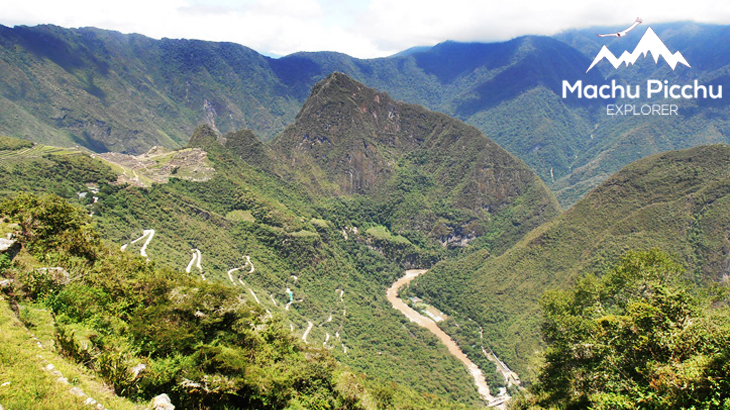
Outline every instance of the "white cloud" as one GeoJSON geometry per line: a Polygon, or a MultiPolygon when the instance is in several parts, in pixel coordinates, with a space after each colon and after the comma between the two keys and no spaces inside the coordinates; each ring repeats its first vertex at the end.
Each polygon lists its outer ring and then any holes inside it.
{"type": "Polygon", "coordinates": [[[653,23],[690,20],[705,22],[730,23],[730,4],[722,4],[715,1],[698,0],[690,2],[656,0],[644,1],[583,1],[579,2],[532,0],[512,0],[490,1],[451,0],[447,2],[434,0],[372,0],[369,9],[356,28],[361,33],[372,31],[370,37],[380,49],[399,50],[415,45],[431,45],[449,39],[463,41],[491,41],[504,40],[527,34],[551,35],[567,29],[597,26],[631,24],[636,17],[643,17],[645,22],[653,23]]]}
{"type": "Polygon", "coordinates": [[[704,0],[670,2],[657,0],[641,1],[584,1],[580,2],[524,0],[479,1],[469,0],[359,0],[347,2],[332,0],[128,0],[122,1],[52,0],[1,0],[0,24],[9,25],[23,24],[30,25],[50,23],[66,27],[92,26],[129,33],[134,32],[157,38],[165,37],[237,42],[263,52],[285,55],[297,51],[339,51],[358,57],[385,56],[416,45],[432,45],[449,39],[460,41],[489,41],[504,40],[526,34],[553,34],[565,29],[605,25],[629,24],[639,15],[647,24],[671,21],[689,20],[730,24],[730,4],[704,0]]]}

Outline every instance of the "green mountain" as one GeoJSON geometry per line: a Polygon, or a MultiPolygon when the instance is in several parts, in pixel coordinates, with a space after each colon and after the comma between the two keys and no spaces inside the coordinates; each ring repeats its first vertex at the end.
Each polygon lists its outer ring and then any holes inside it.
{"type": "Polygon", "coordinates": [[[155,40],[144,37],[88,28],[68,30],[53,26],[0,28],[0,59],[2,67],[0,97],[3,115],[0,121],[0,133],[50,144],[66,146],[81,145],[98,152],[110,151],[140,154],[153,146],[183,147],[195,128],[203,121],[225,132],[251,127],[269,138],[281,131],[293,118],[301,103],[287,95],[268,66],[268,60],[251,49],[233,44],[183,40],[155,40]]]}
{"type": "Polygon", "coordinates": [[[431,112],[419,106],[399,102],[340,73],[334,73],[316,85],[294,123],[269,145],[276,153],[276,162],[282,175],[317,196],[333,196],[341,199],[372,203],[379,210],[378,221],[394,232],[405,236],[423,234],[444,244],[457,243],[465,244],[480,237],[487,237],[492,248],[502,248],[557,214],[557,203],[542,182],[528,167],[474,128],[440,113],[431,112]]]}
{"type": "Polygon", "coordinates": [[[538,353],[541,349],[539,332],[540,314],[537,302],[546,289],[563,289],[585,273],[601,273],[613,265],[624,252],[631,249],[659,248],[673,255],[687,269],[685,279],[699,285],[727,280],[730,243],[728,239],[730,196],[730,146],[712,145],[654,155],[632,163],[600,185],[565,213],[532,232],[502,255],[495,255],[483,250],[461,258],[444,261],[413,283],[411,291],[454,317],[457,326],[453,331],[472,335],[470,340],[473,344],[481,326],[490,347],[524,378],[530,379],[538,369],[538,353]]]}

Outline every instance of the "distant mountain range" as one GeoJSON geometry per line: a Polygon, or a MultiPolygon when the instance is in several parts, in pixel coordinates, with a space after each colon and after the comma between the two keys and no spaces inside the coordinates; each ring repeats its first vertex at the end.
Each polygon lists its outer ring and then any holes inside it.
{"type": "Polygon", "coordinates": [[[390,57],[364,60],[333,52],[296,53],[275,60],[241,45],[190,40],[159,40],[90,28],[68,30],[53,26],[0,28],[0,133],[58,145],[81,145],[99,152],[141,153],[156,145],[172,148],[183,146],[199,123],[207,123],[222,133],[248,128],[265,141],[271,139],[293,123],[312,86],[337,70],[356,80],[389,93],[395,98],[449,114],[472,124],[527,163],[552,188],[563,205],[568,206],[628,162],[664,150],[728,141],[727,104],[723,101],[667,101],[678,104],[681,117],[616,117],[606,115],[605,102],[560,98],[562,80],[599,84],[614,78],[621,83],[645,81],[653,76],[678,83],[697,79],[707,84],[728,85],[730,59],[726,44],[718,40],[730,30],[727,26],[674,23],[651,25],[660,39],[672,50],[680,51],[692,68],[681,65],[675,70],[641,59],[629,69],[615,70],[606,62],[585,73],[602,45],[617,55],[636,46],[640,39],[637,30],[619,39],[599,39],[594,35],[598,29],[570,31],[551,37],[526,36],[500,43],[465,43],[447,42],[431,47],[417,47],[390,57]]]}

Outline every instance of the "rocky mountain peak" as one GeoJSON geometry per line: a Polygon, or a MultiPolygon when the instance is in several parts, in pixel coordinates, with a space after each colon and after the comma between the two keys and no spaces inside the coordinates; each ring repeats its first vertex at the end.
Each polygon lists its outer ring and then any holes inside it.
{"type": "MultiPolygon", "coordinates": [[[[557,207],[554,200],[537,176],[522,163],[475,128],[455,119],[419,106],[398,101],[341,73],[333,73],[316,85],[293,125],[288,128],[270,145],[278,159],[279,172],[288,179],[304,186],[315,195],[347,196],[353,194],[372,195],[383,198],[415,192],[428,203],[445,201],[470,213],[462,222],[486,221],[490,214],[509,208],[520,196],[529,195],[537,206],[529,211],[537,214],[538,221],[556,214],[557,207]]],[[[422,220],[407,222],[410,228],[429,229],[437,224],[438,217],[435,212],[422,220]]],[[[466,234],[479,235],[478,229],[464,228],[466,234]]]]}
{"type": "Polygon", "coordinates": [[[358,128],[365,128],[370,129],[370,135],[373,131],[391,133],[401,131],[398,123],[401,109],[406,104],[394,101],[388,94],[368,87],[340,72],[335,72],[314,86],[312,92],[297,117],[297,121],[316,121],[322,130],[333,136],[337,136],[338,132],[358,128]]]}

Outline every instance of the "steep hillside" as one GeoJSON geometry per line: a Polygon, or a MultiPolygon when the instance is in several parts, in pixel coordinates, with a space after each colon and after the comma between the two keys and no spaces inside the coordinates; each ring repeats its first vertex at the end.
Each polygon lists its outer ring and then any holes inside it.
{"type": "Polygon", "coordinates": [[[538,300],[546,289],[562,289],[584,273],[594,272],[599,274],[628,249],[646,249],[657,247],[674,255],[687,269],[687,279],[696,283],[708,283],[727,279],[730,265],[730,241],[727,236],[730,226],[730,146],[713,145],[655,155],[631,164],[602,184],[560,217],[532,232],[506,253],[495,257],[484,251],[439,264],[414,284],[413,292],[455,317],[461,332],[478,334],[466,327],[481,326],[490,346],[523,377],[531,377],[537,369],[535,360],[540,349],[538,330],[539,319],[538,300]]]}
{"type": "Polygon", "coordinates": [[[110,151],[140,154],[153,146],[182,147],[196,127],[203,121],[225,132],[251,127],[271,137],[291,121],[300,104],[288,96],[269,69],[266,58],[241,45],[187,40],[155,40],[137,35],[128,35],[90,28],[68,30],[53,26],[32,27],[0,28],[0,98],[3,109],[0,131],[10,135],[61,146],[81,145],[98,152],[110,151]]]}
{"type": "Polygon", "coordinates": [[[177,409],[304,409],[327,408],[353,409],[398,408],[467,408],[434,395],[419,394],[406,387],[383,383],[356,373],[336,361],[325,345],[319,347],[289,330],[281,311],[274,314],[262,305],[251,289],[250,295],[231,286],[166,268],[155,268],[155,264],[100,240],[83,208],[75,208],[57,196],[20,193],[2,202],[0,232],[10,230],[22,249],[11,264],[6,254],[0,254],[0,327],[3,331],[0,401],[9,408],[107,408],[138,409],[162,395],[169,396],[177,409]]]}
{"type": "Polygon", "coordinates": [[[395,232],[403,234],[414,231],[429,235],[445,244],[451,241],[465,243],[489,233],[492,247],[503,247],[557,214],[557,204],[543,183],[528,167],[474,128],[443,114],[431,112],[421,107],[395,101],[386,94],[366,87],[341,73],[335,73],[316,85],[293,125],[271,144],[282,173],[291,180],[306,187],[315,194],[345,198],[364,198],[382,207],[381,221],[395,232]]]}

